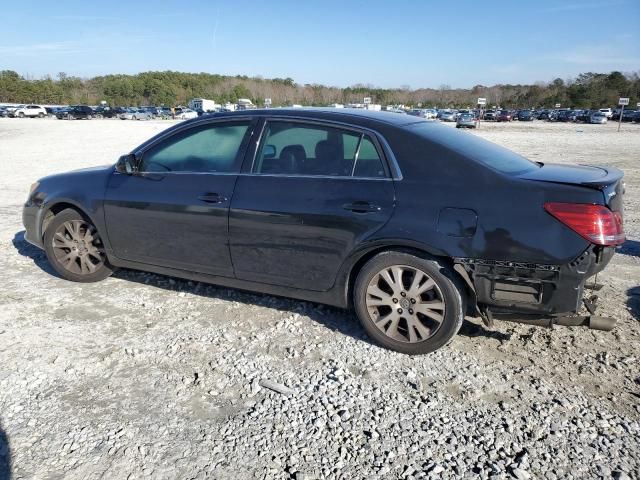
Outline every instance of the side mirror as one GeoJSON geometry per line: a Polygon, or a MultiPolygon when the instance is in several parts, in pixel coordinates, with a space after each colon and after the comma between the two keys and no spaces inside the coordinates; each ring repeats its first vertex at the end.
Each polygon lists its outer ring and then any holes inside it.
{"type": "Polygon", "coordinates": [[[122,155],[116,164],[116,170],[120,173],[131,175],[137,171],[136,160],[135,154],[131,153],[130,154],[122,155]]]}
{"type": "Polygon", "coordinates": [[[272,145],[268,144],[264,146],[263,151],[263,158],[268,159],[270,159],[275,158],[276,154],[276,149],[274,145],[272,145]]]}

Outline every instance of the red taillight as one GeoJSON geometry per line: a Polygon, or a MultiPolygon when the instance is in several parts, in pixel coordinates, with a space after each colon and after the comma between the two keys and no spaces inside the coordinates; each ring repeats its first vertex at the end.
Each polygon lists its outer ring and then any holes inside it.
{"type": "Polygon", "coordinates": [[[603,205],[584,204],[562,203],[545,203],[544,207],[547,212],[590,242],[595,244],[611,246],[623,243],[625,240],[622,217],[619,212],[613,212],[603,205]]]}

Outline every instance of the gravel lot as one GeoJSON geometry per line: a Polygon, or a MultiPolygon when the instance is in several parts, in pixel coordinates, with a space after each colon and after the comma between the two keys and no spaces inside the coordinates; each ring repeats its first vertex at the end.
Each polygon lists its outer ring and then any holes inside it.
{"type": "Polygon", "coordinates": [[[604,284],[600,314],[617,317],[620,325],[611,333],[561,327],[550,330],[497,321],[492,331],[470,318],[450,346],[425,357],[409,357],[381,349],[366,339],[352,314],[324,306],[221,288],[131,271],[121,271],[101,284],[74,284],[52,276],[43,252],[24,242],[20,208],[31,183],[46,174],[116,161],[117,156],[173,123],[166,121],[137,122],[113,120],[75,121],[0,119],[0,270],[4,287],[0,292],[0,479],[10,462],[11,478],[67,479],[128,478],[181,479],[440,478],[545,479],[640,478],[640,125],[595,125],[534,123],[486,124],[474,133],[542,162],[611,164],[625,170],[627,187],[625,219],[628,240],[598,280],[604,284]]]}

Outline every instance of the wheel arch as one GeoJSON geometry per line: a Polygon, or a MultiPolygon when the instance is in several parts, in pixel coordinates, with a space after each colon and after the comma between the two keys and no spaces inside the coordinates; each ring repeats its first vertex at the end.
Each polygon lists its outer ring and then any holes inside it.
{"type": "Polygon", "coordinates": [[[93,218],[81,206],[74,202],[66,199],[62,199],[48,205],[43,211],[40,223],[40,230],[39,234],[41,239],[44,239],[44,235],[47,227],[54,217],[63,211],[69,209],[77,211],[78,213],[97,227],[97,225],[93,218]]]}
{"type": "Polygon", "coordinates": [[[353,292],[358,274],[366,263],[378,254],[388,251],[407,253],[424,259],[433,260],[448,267],[451,273],[454,277],[452,279],[457,286],[463,301],[463,311],[466,312],[469,306],[474,307],[475,292],[471,292],[465,280],[454,268],[455,263],[451,257],[442,252],[435,252],[425,246],[405,241],[395,241],[373,246],[353,257],[347,270],[345,279],[343,292],[345,305],[351,309],[353,306],[353,292]]]}

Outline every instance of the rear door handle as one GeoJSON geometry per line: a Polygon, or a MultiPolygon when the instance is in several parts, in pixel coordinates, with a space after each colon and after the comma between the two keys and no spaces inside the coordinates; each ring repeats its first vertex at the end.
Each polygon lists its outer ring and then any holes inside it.
{"type": "Polygon", "coordinates": [[[228,200],[225,196],[215,193],[204,193],[206,194],[199,195],[197,198],[202,201],[208,203],[224,203],[228,200]]]}
{"type": "Polygon", "coordinates": [[[344,204],[343,207],[346,210],[352,211],[356,213],[366,213],[377,212],[381,210],[380,206],[372,204],[366,201],[354,201],[356,202],[344,204]]]}

